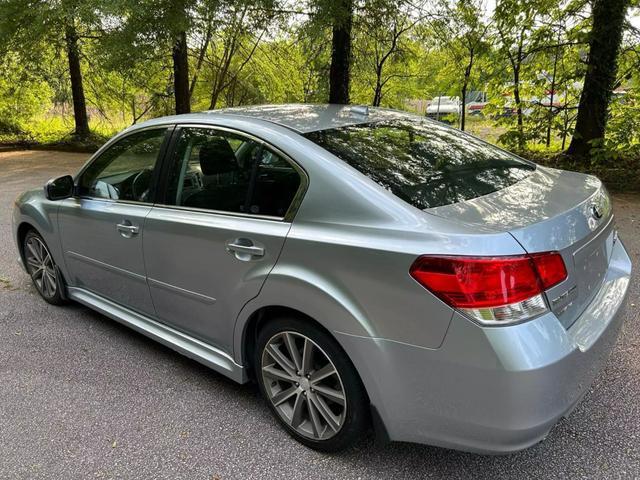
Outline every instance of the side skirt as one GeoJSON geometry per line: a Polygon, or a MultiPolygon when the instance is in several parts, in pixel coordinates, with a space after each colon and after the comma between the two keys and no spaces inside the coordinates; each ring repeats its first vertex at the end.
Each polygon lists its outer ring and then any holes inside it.
{"type": "Polygon", "coordinates": [[[75,287],[68,287],[67,291],[68,297],[121,323],[167,346],[180,353],[201,363],[239,383],[244,383],[248,381],[246,370],[243,366],[236,364],[228,354],[197,339],[154,320],[126,308],[86,290],[75,287]]]}

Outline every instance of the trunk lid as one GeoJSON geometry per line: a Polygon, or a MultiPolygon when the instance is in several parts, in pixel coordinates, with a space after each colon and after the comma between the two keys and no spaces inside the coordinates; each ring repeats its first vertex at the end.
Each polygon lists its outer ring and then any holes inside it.
{"type": "Polygon", "coordinates": [[[558,251],[564,259],[568,275],[567,280],[545,292],[548,304],[566,328],[570,327],[595,296],[604,279],[615,239],[610,199],[598,178],[578,173],[539,167],[523,180],[507,188],[470,200],[425,210],[430,214],[500,232],[509,232],[528,253],[558,251]]]}

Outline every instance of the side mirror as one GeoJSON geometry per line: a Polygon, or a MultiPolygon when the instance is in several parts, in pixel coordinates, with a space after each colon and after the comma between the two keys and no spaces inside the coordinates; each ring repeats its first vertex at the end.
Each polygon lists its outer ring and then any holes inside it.
{"type": "Polygon", "coordinates": [[[45,194],[48,199],[53,201],[65,199],[73,196],[74,190],[74,182],[73,177],[69,175],[65,175],[48,181],[45,186],[45,194]]]}

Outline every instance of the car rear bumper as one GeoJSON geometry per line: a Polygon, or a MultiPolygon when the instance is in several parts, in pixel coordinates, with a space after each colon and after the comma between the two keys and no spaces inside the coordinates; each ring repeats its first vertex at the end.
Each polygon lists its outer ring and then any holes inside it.
{"type": "Polygon", "coordinates": [[[614,346],[623,320],[632,263],[620,241],[614,247],[610,264],[604,283],[595,298],[568,331],[551,312],[524,324],[505,327],[483,328],[456,313],[442,345],[439,349],[428,349],[387,340],[337,334],[339,340],[349,354],[361,375],[372,402],[391,440],[422,443],[483,453],[508,453],[528,447],[543,439],[558,420],[569,413],[587,391],[614,346]]]}

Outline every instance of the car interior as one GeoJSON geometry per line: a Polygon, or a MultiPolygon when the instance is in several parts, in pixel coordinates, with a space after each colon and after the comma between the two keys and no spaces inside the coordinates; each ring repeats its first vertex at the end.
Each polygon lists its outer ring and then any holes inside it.
{"type": "Polygon", "coordinates": [[[285,215],[299,187],[300,178],[295,168],[275,153],[253,141],[219,135],[194,136],[182,150],[182,168],[178,182],[182,187],[177,190],[174,204],[187,207],[281,217],[285,215]]]}
{"type": "Polygon", "coordinates": [[[111,147],[86,169],[81,176],[78,187],[80,195],[106,199],[145,202],[149,200],[149,193],[152,181],[154,166],[165,135],[165,129],[140,132],[125,138],[111,147]]]}

